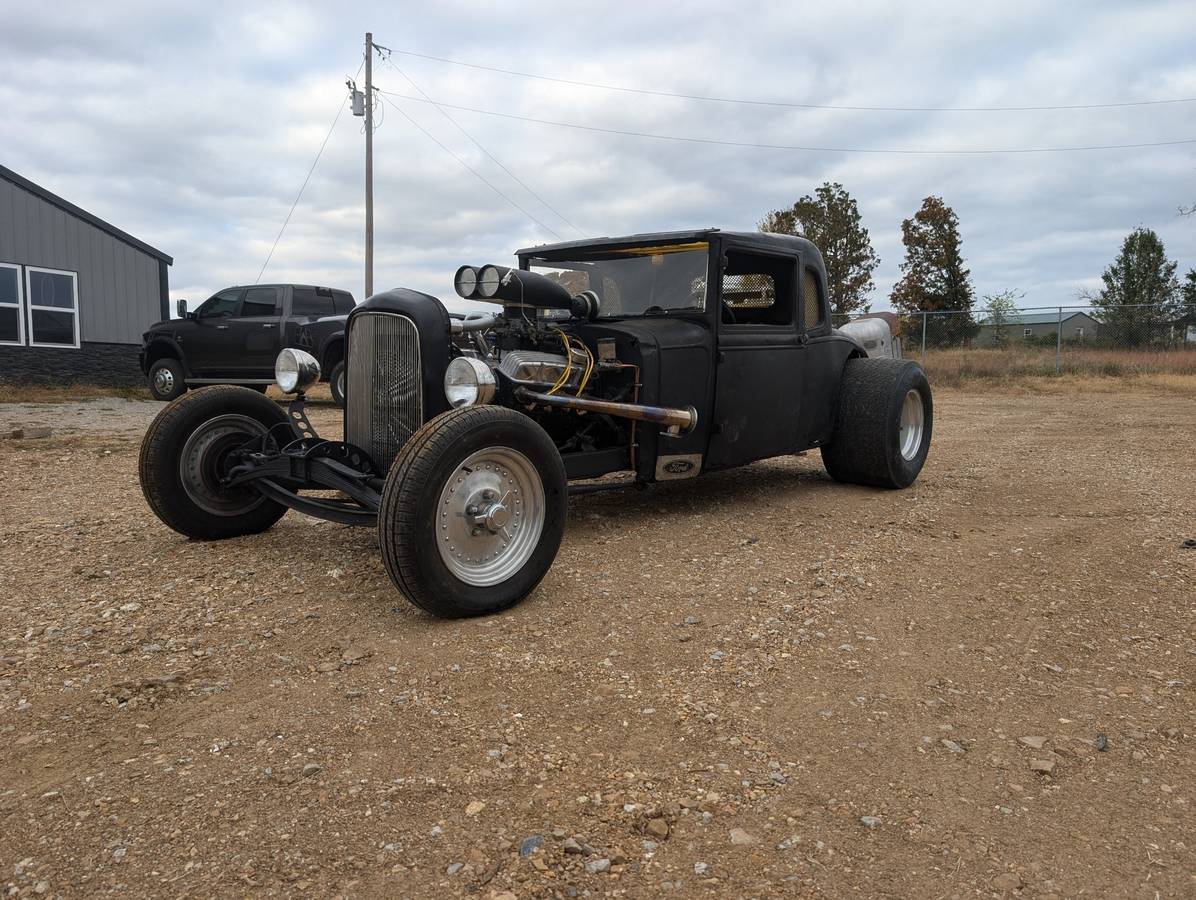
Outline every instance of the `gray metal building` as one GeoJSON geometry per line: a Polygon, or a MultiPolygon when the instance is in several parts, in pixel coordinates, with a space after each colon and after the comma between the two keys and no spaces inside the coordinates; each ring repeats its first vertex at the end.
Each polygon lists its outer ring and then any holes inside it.
{"type": "Polygon", "coordinates": [[[173,258],[0,165],[0,380],[76,380],[141,381],[137,358],[142,334],[151,323],[169,317],[168,271],[173,258]]]}
{"type": "MultiPolygon", "coordinates": [[[[1057,337],[1060,330],[1060,314],[1057,310],[1045,312],[1017,313],[1008,317],[998,328],[991,319],[984,319],[975,340],[976,346],[995,346],[998,342],[998,331],[1002,332],[1005,341],[1009,343],[1038,339],[1057,337]]],[[[1092,342],[1096,337],[1100,323],[1087,313],[1063,310],[1062,315],[1062,339],[1067,342],[1092,342]]]]}

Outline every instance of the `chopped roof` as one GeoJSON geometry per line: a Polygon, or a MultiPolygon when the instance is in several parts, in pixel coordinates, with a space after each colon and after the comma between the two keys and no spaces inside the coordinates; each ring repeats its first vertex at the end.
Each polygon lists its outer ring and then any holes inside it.
{"type": "Polygon", "coordinates": [[[614,237],[606,236],[523,248],[516,251],[517,256],[530,256],[555,255],[581,249],[590,249],[607,246],[669,244],[693,241],[706,241],[716,236],[729,237],[746,244],[764,249],[781,249],[792,250],[814,247],[807,239],[790,235],[765,232],[746,232],[724,231],[715,227],[684,231],[645,233],[614,237]]]}
{"type": "Polygon", "coordinates": [[[170,265],[174,264],[172,257],[75,205],[0,164],[0,177],[74,216],[83,220],[127,244],[170,265]]]}

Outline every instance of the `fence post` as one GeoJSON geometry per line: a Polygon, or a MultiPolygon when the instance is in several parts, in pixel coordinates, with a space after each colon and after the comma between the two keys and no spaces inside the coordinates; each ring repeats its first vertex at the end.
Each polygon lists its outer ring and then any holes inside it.
{"type": "Polygon", "coordinates": [[[1061,374],[1061,358],[1062,336],[1063,308],[1060,306],[1058,310],[1057,341],[1056,364],[1056,375],[1061,374]]]}
{"type": "Polygon", "coordinates": [[[924,367],[926,348],[927,324],[927,319],[928,313],[924,310],[922,313],[923,320],[922,327],[921,362],[924,367]]]}

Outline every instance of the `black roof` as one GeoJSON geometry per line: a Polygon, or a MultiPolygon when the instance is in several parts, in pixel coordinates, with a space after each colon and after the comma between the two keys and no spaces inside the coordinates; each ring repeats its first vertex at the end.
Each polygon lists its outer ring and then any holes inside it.
{"type": "Polygon", "coordinates": [[[0,164],[0,177],[8,181],[72,215],[83,220],[127,244],[170,265],[173,264],[173,258],[94,215],[80,208],[0,164]]]}
{"type": "Polygon", "coordinates": [[[813,248],[813,244],[805,238],[776,233],[724,231],[715,227],[695,230],[645,233],[618,237],[601,237],[542,245],[516,250],[516,256],[551,255],[582,249],[591,249],[606,246],[669,244],[709,241],[714,236],[730,237],[743,244],[762,249],[783,250],[792,251],[813,248]]]}

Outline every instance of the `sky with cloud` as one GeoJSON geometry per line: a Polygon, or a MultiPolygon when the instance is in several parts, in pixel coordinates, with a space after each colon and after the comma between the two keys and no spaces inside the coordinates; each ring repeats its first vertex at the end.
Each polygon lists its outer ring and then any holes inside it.
{"type": "MultiPolygon", "coordinates": [[[[991,111],[992,107],[1060,106],[1196,98],[1196,6],[1191,0],[1123,2],[703,2],[681,4],[535,2],[503,4],[451,0],[432,4],[59,3],[11,4],[0,29],[0,105],[6,115],[1,163],[174,256],[170,294],[197,302],[227,284],[253,283],[362,61],[364,31],[395,52],[375,62],[375,83],[382,91],[375,141],[376,287],[403,285],[450,297],[452,272],[462,263],[509,262],[515,248],[562,239],[706,226],[750,230],[769,209],[785,206],[826,180],[841,182],[857,200],[881,261],[873,306],[884,309],[901,261],[900,225],[929,193],[941,196],[960,216],[964,253],[979,294],[1017,288],[1031,307],[1073,302],[1080,289],[1094,286],[1127,232],[1138,225],[1156,229],[1183,271],[1196,266],[1196,217],[1180,217],[1176,207],[1196,202],[1196,143],[1136,149],[1017,154],[844,152],[851,151],[1021,149],[1196,140],[1196,102],[1082,109],[991,111]],[[983,107],[989,110],[946,112],[819,109],[714,102],[598,89],[443,63],[400,50],[565,79],[685,94],[846,107],[983,107]],[[421,92],[443,104],[604,129],[723,141],[832,149],[788,150],[663,140],[554,126],[414,102],[421,92]],[[523,209],[522,213],[462,165],[462,160],[523,209]]],[[[344,110],[262,279],[341,286],[363,296],[363,121],[344,110]]]]}

